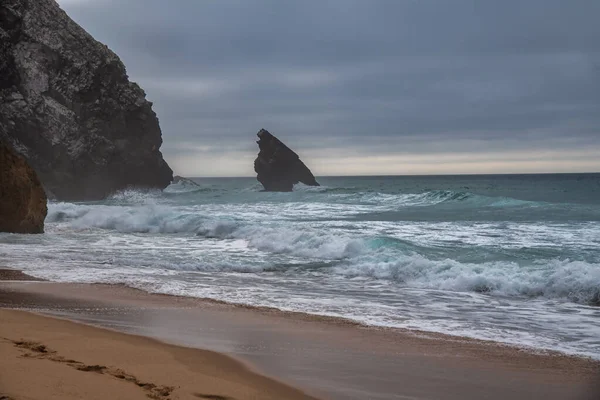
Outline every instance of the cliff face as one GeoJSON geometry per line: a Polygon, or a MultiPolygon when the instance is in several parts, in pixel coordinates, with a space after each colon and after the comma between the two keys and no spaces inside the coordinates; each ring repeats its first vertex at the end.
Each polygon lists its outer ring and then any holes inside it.
{"type": "Polygon", "coordinates": [[[47,198],[35,171],[31,168],[23,157],[15,152],[4,142],[0,141],[0,231],[18,233],[42,233],[44,228],[44,222],[47,212],[47,198]]]}
{"type": "Polygon", "coordinates": [[[172,172],[159,151],[162,141],[158,120],[145,96],[145,92],[135,83],[129,82],[125,67],[116,54],[94,39],[62,11],[54,0],[3,0],[0,4],[0,138],[12,144],[17,151],[24,155],[37,172],[48,194],[62,200],[83,200],[100,199],[117,190],[130,186],[165,188],[172,179],[172,172]]]}
{"type": "Polygon", "coordinates": [[[254,163],[254,168],[257,175],[257,180],[261,182],[266,191],[292,191],[293,185],[299,182],[312,186],[319,186],[319,185],[312,173],[300,159],[298,155],[290,149],[278,139],[266,130],[262,129],[256,134],[259,138],[258,143],[260,151],[254,163]]]}

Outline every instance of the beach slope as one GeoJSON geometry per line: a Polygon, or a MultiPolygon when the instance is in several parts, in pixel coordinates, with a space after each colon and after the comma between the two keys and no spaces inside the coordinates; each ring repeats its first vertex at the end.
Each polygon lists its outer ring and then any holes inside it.
{"type": "Polygon", "coordinates": [[[121,286],[26,281],[27,276],[13,271],[8,276],[18,280],[0,282],[0,394],[13,399],[139,398],[170,399],[294,399],[315,397],[336,400],[371,399],[383,400],[404,399],[516,399],[599,400],[600,366],[599,361],[550,352],[540,353],[490,342],[430,333],[368,327],[346,320],[235,305],[200,299],[152,294],[121,286]],[[299,388],[309,395],[287,386],[283,382],[299,388]]]}
{"type": "Polygon", "coordinates": [[[242,364],[226,356],[210,351],[186,348],[162,343],[149,338],[121,333],[16,310],[0,310],[0,398],[18,399],[89,399],[206,399],[217,400],[250,399],[308,399],[312,398],[299,391],[269,378],[253,373],[242,364]]]}

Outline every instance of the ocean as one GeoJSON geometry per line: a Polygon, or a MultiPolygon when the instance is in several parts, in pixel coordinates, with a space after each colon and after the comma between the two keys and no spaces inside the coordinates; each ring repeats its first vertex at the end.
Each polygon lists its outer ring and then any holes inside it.
{"type": "Polygon", "coordinates": [[[52,281],[121,284],[151,292],[221,300],[235,303],[346,318],[369,325],[432,332],[496,341],[539,350],[552,350],[600,359],[600,174],[547,174],[541,175],[334,177],[317,178],[322,187],[296,186],[292,193],[266,193],[254,178],[199,178],[171,185],[163,191],[125,191],[99,202],[50,202],[45,235],[0,234],[0,263],[52,281]]]}

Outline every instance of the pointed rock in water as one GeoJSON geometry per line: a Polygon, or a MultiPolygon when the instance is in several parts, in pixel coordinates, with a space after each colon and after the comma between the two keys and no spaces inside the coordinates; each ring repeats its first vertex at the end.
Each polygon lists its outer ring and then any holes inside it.
{"type": "Polygon", "coordinates": [[[262,184],[266,191],[292,191],[293,185],[299,182],[312,186],[319,186],[319,185],[312,173],[300,159],[298,155],[265,129],[261,129],[257,134],[259,138],[258,143],[260,151],[254,163],[254,168],[257,175],[257,180],[262,184]]]}
{"type": "Polygon", "coordinates": [[[161,132],[157,118],[145,96],[145,92],[136,84],[129,81],[125,68],[119,57],[103,44],[97,41],[71,19],[54,0],[1,0],[0,5],[0,139],[5,140],[24,156],[37,172],[47,192],[60,200],[84,200],[101,199],[116,191],[127,187],[164,188],[172,181],[172,172],[159,150],[162,143],[161,132]]]}
{"type": "Polygon", "coordinates": [[[0,140],[0,232],[25,233],[44,233],[44,221],[47,214],[47,200],[46,195],[36,173],[23,156],[19,155],[5,143],[0,140]]]}

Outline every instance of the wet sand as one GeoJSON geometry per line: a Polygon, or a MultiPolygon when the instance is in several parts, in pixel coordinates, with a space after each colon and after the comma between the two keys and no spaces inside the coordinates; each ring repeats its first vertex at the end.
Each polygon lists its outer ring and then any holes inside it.
{"type": "Polygon", "coordinates": [[[3,268],[0,267],[0,281],[42,281],[41,279],[28,275],[18,270],[3,268]]]}
{"type": "Polygon", "coordinates": [[[246,363],[254,370],[297,387],[309,394],[320,398],[343,399],[564,399],[597,400],[600,396],[600,363],[585,359],[555,354],[536,354],[512,347],[502,346],[491,343],[442,335],[408,332],[400,330],[370,328],[339,319],[321,318],[302,314],[235,306],[211,301],[150,294],[118,286],[67,284],[44,282],[0,282],[0,308],[19,308],[156,339],[169,343],[224,353],[246,363]]]}
{"type": "Polygon", "coordinates": [[[312,398],[291,387],[253,372],[241,363],[219,353],[170,345],[140,336],[129,335],[63,320],[15,310],[0,310],[0,398],[23,399],[91,399],[152,399],[156,400],[179,399],[202,399],[223,400],[246,399],[309,399],[312,398]]]}

